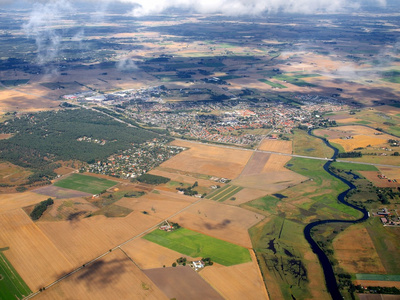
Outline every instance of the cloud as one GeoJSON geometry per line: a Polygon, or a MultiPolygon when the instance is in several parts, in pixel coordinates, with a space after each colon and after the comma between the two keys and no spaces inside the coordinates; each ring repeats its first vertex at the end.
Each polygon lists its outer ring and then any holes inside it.
{"type": "Polygon", "coordinates": [[[139,69],[138,68],[134,61],[131,59],[127,57],[124,57],[117,62],[116,66],[118,70],[127,72],[137,70],[135,69],[139,69]]]}
{"type": "Polygon", "coordinates": [[[29,21],[23,25],[24,32],[30,37],[35,38],[38,55],[38,63],[43,65],[53,60],[58,55],[62,36],[54,27],[62,18],[67,13],[72,12],[72,7],[69,1],[65,0],[58,0],[45,3],[36,3],[29,17],[29,21]]]}
{"type": "MultiPolygon", "coordinates": [[[[273,0],[204,0],[200,1],[194,0],[155,0],[151,1],[145,0],[121,0],[122,2],[131,3],[135,3],[139,5],[132,10],[132,15],[137,16],[142,16],[160,13],[170,8],[176,8],[188,10],[199,13],[220,13],[226,15],[256,15],[266,13],[275,13],[279,12],[298,13],[333,12],[337,12],[344,11],[350,8],[356,9],[365,1],[361,0],[273,0]]],[[[384,0],[372,0],[373,3],[384,6],[387,2],[384,0]]]]}

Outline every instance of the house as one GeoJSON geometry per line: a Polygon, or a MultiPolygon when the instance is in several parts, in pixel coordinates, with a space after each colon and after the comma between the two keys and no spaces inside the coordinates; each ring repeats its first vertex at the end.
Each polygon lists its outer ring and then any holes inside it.
{"type": "Polygon", "coordinates": [[[192,264],[191,264],[194,270],[197,271],[205,267],[205,265],[203,261],[201,260],[197,261],[193,261],[192,264]]]}

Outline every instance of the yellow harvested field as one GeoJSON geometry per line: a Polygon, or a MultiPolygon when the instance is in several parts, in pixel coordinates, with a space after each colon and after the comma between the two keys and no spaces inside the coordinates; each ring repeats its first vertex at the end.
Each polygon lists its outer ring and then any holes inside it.
{"type": "Polygon", "coordinates": [[[292,142],[290,141],[276,140],[264,139],[261,144],[258,148],[258,150],[267,151],[271,151],[275,152],[291,154],[292,152],[292,142]]]}
{"type": "Polygon", "coordinates": [[[248,233],[248,229],[263,219],[264,216],[238,207],[221,204],[211,200],[203,200],[203,201],[191,207],[187,210],[172,218],[171,220],[178,223],[183,227],[209,235],[223,240],[249,248],[253,247],[248,233]]]}
{"type": "Polygon", "coordinates": [[[167,218],[171,215],[189,205],[197,200],[196,198],[166,191],[158,190],[158,194],[154,193],[150,193],[143,196],[139,198],[123,198],[115,204],[129,208],[135,211],[146,211],[152,216],[157,218],[161,221],[167,218]]]}
{"type": "Polygon", "coordinates": [[[0,214],[0,239],[1,247],[9,247],[9,249],[3,252],[10,262],[30,288],[35,291],[42,287],[59,278],[62,273],[71,271],[73,266],[69,261],[25,213],[22,209],[17,209],[0,214]]]}
{"type": "Polygon", "coordinates": [[[270,172],[265,172],[261,174],[257,175],[244,176],[232,181],[232,184],[243,187],[248,188],[256,189],[265,191],[267,193],[273,193],[285,189],[290,186],[296,185],[308,179],[307,177],[301,175],[294,172],[288,171],[272,171],[270,172]]]}
{"type": "Polygon", "coordinates": [[[155,243],[148,241],[144,239],[136,239],[121,247],[134,261],[141,269],[145,269],[160,268],[164,266],[164,265],[168,267],[180,257],[185,257],[189,260],[193,260],[195,259],[188,256],[183,255],[180,253],[161,246],[155,243]]]}
{"type": "Polygon", "coordinates": [[[70,262],[76,267],[83,264],[107,251],[112,248],[139,234],[160,222],[160,219],[151,215],[151,211],[146,215],[139,211],[135,211],[125,217],[121,218],[107,218],[104,216],[97,216],[70,221],[48,222],[37,222],[38,226],[57,247],[70,262]]]}
{"type": "Polygon", "coordinates": [[[335,120],[337,121],[335,122],[340,123],[353,123],[359,121],[359,119],[353,118],[340,118],[335,120]]]}
{"type": "Polygon", "coordinates": [[[244,188],[233,196],[237,199],[234,201],[230,201],[228,200],[224,202],[224,204],[237,205],[238,205],[254,200],[266,195],[267,193],[266,191],[257,189],[244,188]]]}
{"type": "Polygon", "coordinates": [[[287,156],[275,154],[271,154],[270,158],[264,166],[262,173],[267,173],[275,171],[283,172],[287,172],[294,173],[285,167],[286,163],[292,158],[291,156],[287,156]]]}
{"type": "Polygon", "coordinates": [[[349,139],[333,139],[329,141],[335,143],[336,143],[342,146],[346,152],[354,150],[355,148],[362,147],[367,147],[368,145],[373,146],[379,145],[387,143],[387,138],[384,138],[380,136],[358,135],[354,135],[353,138],[349,139]]]}
{"type": "Polygon", "coordinates": [[[269,299],[261,274],[258,267],[257,261],[252,251],[250,251],[252,256],[252,262],[226,267],[216,264],[211,267],[207,267],[200,272],[199,273],[206,281],[226,299],[269,299]]]}
{"type": "Polygon", "coordinates": [[[34,193],[30,192],[24,192],[24,193],[2,194],[0,197],[0,213],[3,212],[9,211],[14,209],[21,208],[35,204],[47,199],[48,197],[34,193]]]}
{"type": "Polygon", "coordinates": [[[39,294],[36,298],[44,300],[45,299],[53,300],[62,299],[102,299],[106,300],[111,299],[168,299],[164,294],[121,250],[116,250],[76,273],[52,287],[39,294]]]}
{"type": "Polygon", "coordinates": [[[175,140],[171,145],[175,145],[190,148],[190,149],[182,152],[162,164],[161,167],[171,168],[191,172],[232,179],[237,177],[241,172],[247,163],[252,154],[251,151],[231,149],[232,148],[214,146],[179,140],[175,140]]]}
{"type": "Polygon", "coordinates": [[[191,184],[192,185],[197,181],[199,186],[210,187],[208,186],[215,185],[215,181],[196,178],[188,175],[180,174],[178,170],[175,172],[171,172],[160,170],[156,168],[152,170],[148,173],[155,175],[162,176],[169,178],[173,181],[174,181],[191,184]]]}
{"type": "Polygon", "coordinates": [[[396,138],[388,134],[383,134],[375,129],[363,126],[355,125],[349,125],[347,126],[343,126],[335,127],[335,130],[345,132],[350,134],[348,135],[365,135],[373,137],[378,137],[384,139],[396,138]]]}
{"type": "Polygon", "coordinates": [[[337,236],[334,240],[333,245],[336,258],[343,269],[350,273],[387,273],[381,261],[367,230],[361,225],[353,225],[337,236]]]}
{"type": "MultiPolygon", "coordinates": [[[[9,90],[0,90],[0,111],[15,111],[15,109],[26,111],[37,111],[48,108],[58,108],[59,102],[57,101],[41,98],[39,94],[38,96],[31,94],[32,90],[26,93],[18,91],[13,90],[9,90]]],[[[22,88],[17,88],[22,90],[22,88]]],[[[36,92],[36,90],[33,91],[36,92]]]]}

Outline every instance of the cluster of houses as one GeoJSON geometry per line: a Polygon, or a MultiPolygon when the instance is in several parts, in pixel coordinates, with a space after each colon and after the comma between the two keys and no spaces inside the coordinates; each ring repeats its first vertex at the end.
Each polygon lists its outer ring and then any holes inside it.
{"type": "Polygon", "coordinates": [[[142,144],[134,145],[131,148],[110,156],[107,160],[101,161],[97,161],[87,166],[86,171],[126,179],[131,178],[135,178],[145,173],[177,154],[185,149],[182,147],[167,145],[168,140],[156,140],[158,141],[147,142],[142,144]]]}
{"type": "Polygon", "coordinates": [[[398,214],[396,217],[392,216],[391,212],[386,208],[383,208],[379,210],[373,215],[375,215],[379,216],[383,226],[400,226],[400,219],[398,216],[398,214]]]}

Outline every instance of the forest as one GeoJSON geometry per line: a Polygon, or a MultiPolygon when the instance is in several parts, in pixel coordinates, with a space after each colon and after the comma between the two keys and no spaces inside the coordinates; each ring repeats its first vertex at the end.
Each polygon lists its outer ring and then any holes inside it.
{"type": "Polygon", "coordinates": [[[74,159],[85,162],[92,163],[98,160],[103,160],[120,150],[126,150],[134,144],[140,144],[157,137],[157,134],[138,128],[129,127],[125,124],[118,122],[103,114],[88,109],[66,109],[59,111],[51,111],[19,116],[0,125],[0,133],[9,133],[13,135],[10,139],[0,140],[0,152],[2,159],[23,167],[30,168],[37,174],[42,174],[43,176],[34,176],[35,181],[41,181],[40,177],[56,175],[50,171],[59,166],[55,162],[61,160],[66,161],[74,159]]]}

